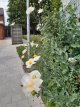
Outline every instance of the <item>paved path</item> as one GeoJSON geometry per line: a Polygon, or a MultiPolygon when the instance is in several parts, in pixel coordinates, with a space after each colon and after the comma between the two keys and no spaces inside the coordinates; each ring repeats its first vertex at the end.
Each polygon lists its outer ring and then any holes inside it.
{"type": "Polygon", "coordinates": [[[7,38],[9,39],[6,39],[1,41],[0,39],[0,107],[44,107],[43,103],[42,105],[43,101],[42,103],[41,98],[38,98],[30,96],[25,96],[25,94],[23,92],[21,86],[20,88],[21,83],[21,79],[24,74],[22,67],[22,63],[18,56],[16,51],[16,47],[15,45],[11,45],[11,39],[7,38]]]}

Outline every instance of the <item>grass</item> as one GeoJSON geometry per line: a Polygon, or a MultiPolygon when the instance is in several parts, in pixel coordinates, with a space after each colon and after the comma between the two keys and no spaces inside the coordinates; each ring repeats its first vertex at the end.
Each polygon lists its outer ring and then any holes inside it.
{"type": "MultiPolygon", "coordinates": [[[[31,47],[31,59],[33,56],[35,52],[36,54],[41,56],[41,52],[42,42],[42,37],[39,35],[31,35],[31,41],[33,41],[39,45],[37,48],[35,46],[31,47]]],[[[21,58],[22,54],[22,51],[27,47],[23,46],[19,46],[16,48],[19,56],[21,58]]],[[[37,62],[36,65],[31,68],[30,71],[37,69],[38,69],[38,64],[41,62],[37,62]]],[[[27,56],[27,55],[28,54],[23,55],[26,56],[22,59],[21,60],[25,63],[28,59],[27,56]]],[[[41,95],[44,102],[46,101],[46,100],[43,95],[41,95]]],[[[22,37],[27,40],[27,36],[25,35],[22,37]]],[[[50,107],[52,107],[51,105],[50,107]]],[[[27,68],[27,70],[28,70],[28,69],[27,68]]],[[[46,107],[47,107],[47,106],[46,105],[46,107]]]]}
{"type": "MultiPolygon", "coordinates": [[[[31,35],[31,41],[34,41],[36,43],[41,43],[41,37],[42,39],[41,35],[31,35]]],[[[25,35],[24,34],[23,39],[26,39],[27,41],[27,35],[25,35]]]]}
{"type": "MultiPolygon", "coordinates": [[[[32,58],[34,54],[40,55],[40,49],[42,41],[42,39],[41,35],[31,35],[31,41],[34,41],[35,44],[36,42],[39,46],[36,48],[35,46],[31,47],[31,53],[30,51],[31,55],[31,59],[32,58]]],[[[15,49],[17,49],[17,52],[22,61],[25,62],[28,60],[27,53],[23,55],[25,56],[23,59],[21,58],[23,54],[22,53],[23,50],[27,48],[27,47],[20,45],[22,46],[19,46],[15,49]]],[[[23,39],[26,39],[27,41],[27,36],[25,35],[24,34],[23,39]]]]}
{"type": "Polygon", "coordinates": [[[23,46],[19,46],[17,47],[16,48],[17,52],[21,60],[24,62],[26,62],[28,58],[27,59],[27,55],[23,55],[26,56],[22,59],[21,59],[22,55],[22,51],[27,47],[23,46]]]}

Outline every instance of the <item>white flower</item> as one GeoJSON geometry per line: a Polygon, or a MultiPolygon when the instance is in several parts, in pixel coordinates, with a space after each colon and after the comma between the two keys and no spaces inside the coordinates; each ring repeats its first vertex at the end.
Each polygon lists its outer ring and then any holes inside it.
{"type": "Polygon", "coordinates": [[[40,26],[37,26],[36,30],[39,30],[40,28],[40,26]]]}
{"type": "Polygon", "coordinates": [[[10,25],[12,26],[16,25],[15,24],[15,22],[10,25]]]}
{"type": "Polygon", "coordinates": [[[42,79],[37,78],[35,79],[34,80],[35,84],[34,89],[37,93],[42,89],[40,87],[43,81],[42,79]]]}
{"type": "Polygon", "coordinates": [[[33,40],[31,43],[31,47],[35,46],[38,47],[38,44],[36,42],[35,44],[33,40]]]}
{"type": "Polygon", "coordinates": [[[30,6],[32,7],[30,7],[26,10],[26,14],[30,14],[33,10],[34,12],[34,7],[30,6]]]}
{"type": "Polygon", "coordinates": [[[33,61],[35,60],[32,58],[27,61],[26,62],[26,66],[27,68],[31,68],[33,64],[37,63],[33,61]]]}
{"type": "Polygon", "coordinates": [[[22,52],[22,54],[25,54],[27,51],[25,48],[22,52]]]}
{"type": "Polygon", "coordinates": [[[35,62],[39,60],[41,56],[38,56],[34,57],[34,60],[35,62]]]}
{"type": "Polygon", "coordinates": [[[31,47],[35,46],[35,44],[33,40],[31,43],[31,47]]]}
{"type": "Polygon", "coordinates": [[[41,3],[42,1],[43,0],[39,0],[38,3],[41,3]]]}
{"type": "Polygon", "coordinates": [[[30,92],[30,93],[34,91],[38,93],[39,92],[41,88],[40,87],[43,81],[43,80],[39,78],[31,79],[29,75],[25,75],[25,77],[24,75],[21,81],[23,86],[23,89],[24,87],[25,91],[30,92]]]}
{"type": "Polygon", "coordinates": [[[36,29],[39,30],[41,28],[41,24],[40,23],[38,24],[36,29]]]}
{"type": "Polygon", "coordinates": [[[29,74],[32,79],[39,78],[41,77],[41,75],[39,71],[37,70],[35,70],[30,73],[29,74]]]}
{"type": "Polygon", "coordinates": [[[76,62],[76,59],[71,57],[67,60],[72,63],[76,62]]]}
{"type": "Polygon", "coordinates": [[[35,44],[36,48],[40,45],[36,44],[35,44]]]}
{"type": "Polygon", "coordinates": [[[43,12],[43,9],[40,8],[38,11],[39,14],[43,12]]]}
{"type": "Polygon", "coordinates": [[[21,58],[22,60],[24,57],[24,55],[22,55],[21,58]]]}
{"type": "Polygon", "coordinates": [[[28,74],[27,74],[23,76],[21,80],[22,84],[22,85],[26,85],[26,82],[30,79],[28,74]]]}

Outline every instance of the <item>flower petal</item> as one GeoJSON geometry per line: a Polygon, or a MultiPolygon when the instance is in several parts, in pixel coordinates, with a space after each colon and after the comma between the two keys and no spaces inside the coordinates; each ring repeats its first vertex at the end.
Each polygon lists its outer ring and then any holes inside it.
{"type": "Polygon", "coordinates": [[[41,76],[40,72],[37,70],[32,71],[30,74],[29,74],[31,78],[40,78],[41,76]]]}
{"type": "Polygon", "coordinates": [[[24,75],[21,80],[21,81],[23,85],[23,86],[27,84],[29,81],[29,76],[28,75],[24,75]]]}
{"type": "Polygon", "coordinates": [[[34,58],[34,60],[35,62],[39,60],[41,56],[38,56],[34,58]]]}

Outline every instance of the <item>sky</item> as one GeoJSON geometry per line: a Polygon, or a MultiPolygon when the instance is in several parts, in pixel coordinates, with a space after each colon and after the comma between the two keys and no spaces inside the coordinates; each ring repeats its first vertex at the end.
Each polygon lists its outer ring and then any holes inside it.
{"type": "MultiPolygon", "coordinates": [[[[8,20],[8,16],[6,11],[7,11],[8,0],[0,0],[0,9],[1,7],[4,8],[4,12],[5,20],[5,25],[8,25],[7,18],[8,20]]],[[[63,4],[66,5],[68,4],[70,0],[62,0],[63,4]]]]}

